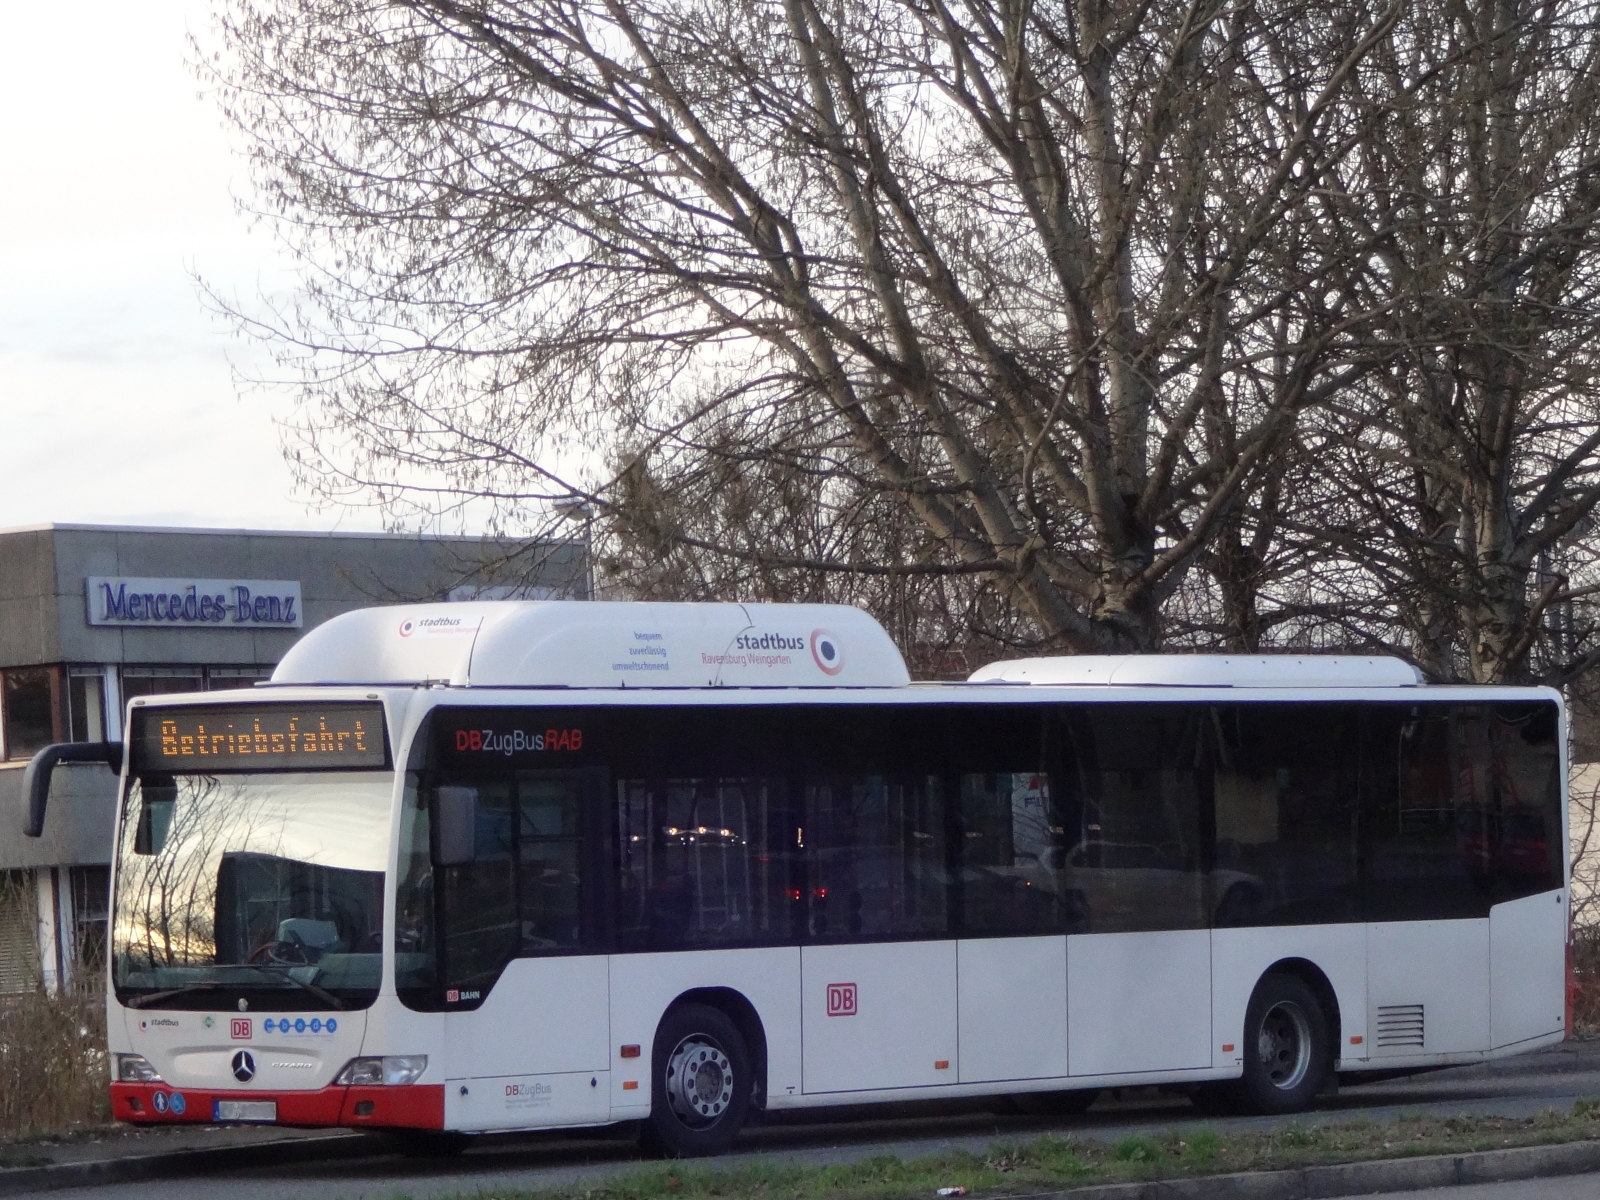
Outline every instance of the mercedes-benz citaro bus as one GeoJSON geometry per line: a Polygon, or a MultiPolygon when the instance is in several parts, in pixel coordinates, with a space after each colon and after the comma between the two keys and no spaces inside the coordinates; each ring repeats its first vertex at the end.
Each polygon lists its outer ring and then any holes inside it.
{"type": "Polygon", "coordinates": [[[755,1110],[992,1095],[1030,1111],[1082,1109],[1104,1087],[1159,1084],[1260,1112],[1301,1110],[1339,1075],[1481,1061],[1561,1041],[1568,913],[1562,699],[1551,689],[1423,685],[1411,666],[1382,658],[1165,656],[1043,658],[994,664],[963,683],[914,684],[886,632],[846,606],[549,602],[418,605],[349,612],[307,633],[260,688],[133,700],[120,746],[53,747],[32,764],[35,833],[55,760],[123,760],[107,974],[113,1113],[127,1122],[257,1122],[412,1130],[421,1144],[451,1147],[473,1132],[638,1123],[657,1149],[682,1156],[723,1151],[755,1110]]]}

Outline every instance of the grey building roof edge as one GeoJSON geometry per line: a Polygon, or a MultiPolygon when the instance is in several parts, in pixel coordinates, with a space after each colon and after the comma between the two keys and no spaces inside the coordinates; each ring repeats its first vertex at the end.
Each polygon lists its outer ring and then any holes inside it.
{"type": "Polygon", "coordinates": [[[79,532],[193,535],[417,541],[438,541],[476,543],[499,543],[538,540],[553,544],[566,543],[583,545],[582,537],[553,537],[546,535],[480,535],[378,532],[360,531],[294,530],[177,526],[149,526],[48,522],[37,524],[0,528],[0,536],[40,532],[79,532]]]}

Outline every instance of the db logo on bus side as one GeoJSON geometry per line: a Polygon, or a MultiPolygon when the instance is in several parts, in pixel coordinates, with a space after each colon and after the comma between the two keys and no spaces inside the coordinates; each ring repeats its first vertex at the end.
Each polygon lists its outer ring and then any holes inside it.
{"type": "Polygon", "coordinates": [[[853,983],[836,983],[827,985],[827,1015],[831,1017],[840,1016],[853,1016],[857,1014],[857,984],[853,983]]]}

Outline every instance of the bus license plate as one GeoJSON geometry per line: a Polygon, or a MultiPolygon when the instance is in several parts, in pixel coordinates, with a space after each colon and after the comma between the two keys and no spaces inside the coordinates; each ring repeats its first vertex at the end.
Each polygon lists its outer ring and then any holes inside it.
{"type": "Polygon", "coordinates": [[[278,1119],[276,1101],[251,1101],[219,1100],[214,1102],[213,1120],[220,1122],[274,1122],[278,1119]]]}

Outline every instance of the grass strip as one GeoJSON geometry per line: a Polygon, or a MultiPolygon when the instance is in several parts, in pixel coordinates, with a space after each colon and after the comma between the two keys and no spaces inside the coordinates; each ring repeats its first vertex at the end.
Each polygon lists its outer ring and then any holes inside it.
{"type": "Polygon", "coordinates": [[[759,1162],[727,1165],[664,1164],[634,1171],[601,1182],[535,1190],[491,1189],[469,1193],[476,1200],[875,1200],[930,1200],[940,1187],[966,1187],[969,1196],[1023,1195],[1091,1183],[1135,1181],[1543,1145],[1600,1138],[1600,1100],[1580,1099],[1569,1112],[1551,1108],[1531,1118],[1473,1117],[1406,1117],[1393,1122],[1295,1123],[1270,1131],[1220,1132],[1209,1127],[1130,1136],[1114,1142],[1050,1135],[1024,1142],[998,1142],[982,1153],[959,1151],[907,1160],[886,1156],[831,1167],[759,1162]]]}

